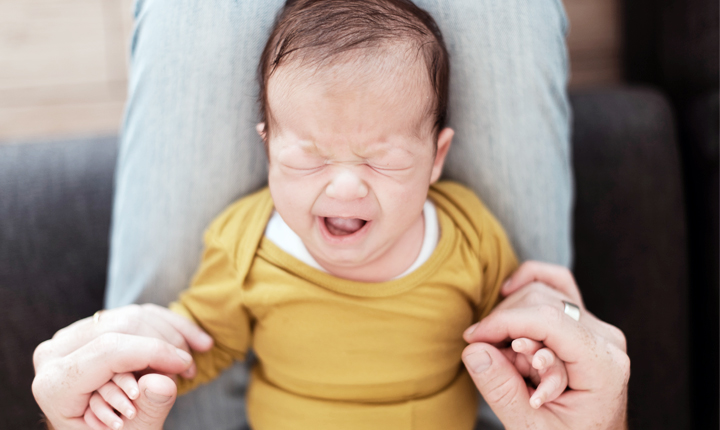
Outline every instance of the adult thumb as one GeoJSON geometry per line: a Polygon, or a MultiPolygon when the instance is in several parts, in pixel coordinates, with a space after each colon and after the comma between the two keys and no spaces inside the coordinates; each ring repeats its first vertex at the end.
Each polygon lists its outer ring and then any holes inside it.
{"type": "Polygon", "coordinates": [[[530,407],[528,389],[524,380],[515,367],[497,348],[485,343],[473,343],[466,347],[462,355],[463,361],[476,386],[487,403],[507,429],[526,428],[528,423],[532,421],[536,411],[530,407]]]}
{"type": "Polygon", "coordinates": [[[151,373],[141,377],[138,382],[140,395],[134,402],[137,410],[137,414],[132,420],[126,421],[127,425],[123,428],[127,430],[162,430],[165,421],[169,412],[174,404],[177,394],[177,388],[175,382],[170,378],[164,375],[151,373]]]}

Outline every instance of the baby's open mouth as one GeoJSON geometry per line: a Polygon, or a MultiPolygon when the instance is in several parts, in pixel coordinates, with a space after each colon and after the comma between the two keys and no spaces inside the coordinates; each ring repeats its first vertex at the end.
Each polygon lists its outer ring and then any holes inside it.
{"type": "Polygon", "coordinates": [[[324,222],[327,229],[332,235],[339,236],[343,236],[353,234],[362,228],[368,221],[357,218],[348,218],[324,217],[324,222]]]}

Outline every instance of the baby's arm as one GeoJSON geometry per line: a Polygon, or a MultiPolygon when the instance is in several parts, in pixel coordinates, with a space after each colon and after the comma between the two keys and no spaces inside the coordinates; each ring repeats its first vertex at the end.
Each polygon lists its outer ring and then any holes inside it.
{"type": "Polygon", "coordinates": [[[526,338],[517,338],[512,343],[512,350],[508,349],[505,353],[509,360],[514,363],[519,373],[524,377],[529,379],[536,387],[530,398],[530,406],[537,409],[545,403],[552,402],[564,392],[568,385],[568,377],[565,363],[559,359],[551,349],[547,348],[540,342],[526,338]]]}

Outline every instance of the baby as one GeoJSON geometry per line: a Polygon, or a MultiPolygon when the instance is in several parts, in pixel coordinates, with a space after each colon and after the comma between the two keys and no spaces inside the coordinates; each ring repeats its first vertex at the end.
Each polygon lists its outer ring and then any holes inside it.
{"type": "MultiPolygon", "coordinates": [[[[198,376],[177,381],[181,393],[214,378],[252,347],[258,357],[247,396],[249,420],[254,429],[472,429],[476,414],[476,390],[461,362],[464,329],[489,313],[498,302],[500,287],[518,263],[503,229],[472,192],[456,183],[438,182],[454,133],[445,126],[448,96],[449,63],[442,37],[432,17],[407,0],[290,0],[279,16],[263,53],[259,70],[262,122],[256,127],[266,146],[269,159],[269,187],[230,205],[211,225],[205,235],[206,248],[191,287],[170,308],[192,320],[214,338],[211,351],[193,354],[198,376]]],[[[541,344],[523,339],[515,342],[516,365],[537,382],[542,374],[541,344]]]]}

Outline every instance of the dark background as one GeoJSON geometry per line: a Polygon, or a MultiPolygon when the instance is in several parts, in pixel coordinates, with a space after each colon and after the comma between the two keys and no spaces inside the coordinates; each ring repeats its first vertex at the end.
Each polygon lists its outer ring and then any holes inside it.
{"type": "Polygon", "coordinates": [[[718,260],[718,198],[718,125],[719,35],[718,30],[719,4],[718,0],[626,0],[624,7],[625,19],[624,71],[626,82],[651,85],[663,91],[669,99],[676,116],[676,129],[682,160],[687,227],[689,278],[688,298],[689,302],[690,343],[691,405],[694,421],[693,429],[718,429],[719,332],[718,309],[718,260]]]}

